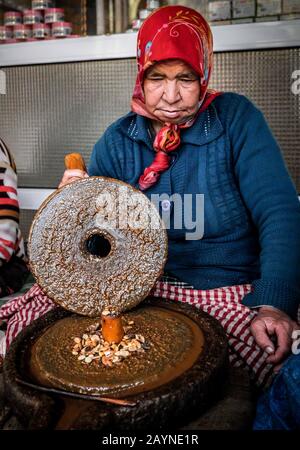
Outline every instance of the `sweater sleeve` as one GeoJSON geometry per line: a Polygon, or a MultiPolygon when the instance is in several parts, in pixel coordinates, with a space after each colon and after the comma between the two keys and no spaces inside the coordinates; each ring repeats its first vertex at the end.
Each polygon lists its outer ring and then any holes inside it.
{"type": "Polygon", "coordinates": [[[300,298],[300,206],[297,193],[284,162],[280,149],[262,113],[248,100],[240,95],[240,101],[236,106],[234,116],[231,120],[229,131],[232,148],[236,176],[242,197],[258,230],[260,246],[260,279],[253,281],[253,291],[245,297],[243,302],[246,306],[253,307],[264,305],[269,305],[281,309],[292,317],[296,316],[300,298]]]}
{"type": "Polygon", "coordinates": [[[17,195],[17,176],[14,161],[9,151],[4,142],[0,138],[0,266],[9,261],[12,256],[17,250],[19,238],[19,205],[17,195]]]}

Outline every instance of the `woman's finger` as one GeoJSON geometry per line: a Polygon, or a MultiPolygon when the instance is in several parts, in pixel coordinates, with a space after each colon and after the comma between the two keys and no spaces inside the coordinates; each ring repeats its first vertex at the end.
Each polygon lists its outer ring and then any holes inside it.
{"type": "Polygon", "coordinates": [[[76,180],[88,177],[88,174],[85,172],[79,169],[69,169],[64,172],[61,182],[59,184],[58,188],[60,188],[76,180]]]}
{"type": "Polygon", "coordinates": [[[250,326],[252,334],[258,346],[270,354],[274,353],[275,350],[274,345],[271,340],[268,333],[272,334],[272,330],[268,329],[264,320],[260,319],[254,319],[250,326]]]}
{"type": "Polygon", "coordinates": [[[278,323],[275,327],[275,332],[277,339],[277,344],[276,349],[274,354],[268,357],[267,362],[274,364],[278,364],[284,360],[287,357],[291,350],[291,346],[292,340],[291,336],[292,330],[288,327],[282,323],[278,323]]]}

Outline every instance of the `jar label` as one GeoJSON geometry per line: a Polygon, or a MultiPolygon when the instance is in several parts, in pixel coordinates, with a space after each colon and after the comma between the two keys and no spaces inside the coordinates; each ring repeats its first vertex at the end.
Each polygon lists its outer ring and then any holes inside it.
{"type": "Polygon", "coordinates": [[[64,14],[60,12],[56,12],[54,13],[50,13],[46,15],[45,16],[45,23],[52,23],[57,22],[64,21],[64,14]]]}
{"type": "Polygon", "coordinates": [[[34,34],[33,32],[34,37],[39,38],[43,38],[47,36],[49,36],[49,31],[42,28],[34,30],[34,34]]]}
{"type": "Polygon", "coordinates": [[[12,16],[6,16],[4,20],[4,24],[7,26],[13,26],[18,24],[22,24],[22,18],[17,16],[18,17],[12,16]]]}
{"type": "Polygon", "coordinates": [[[31,25],[37,23],[41,23],[42,21],[42,17],[40,16],[24,16],[24,18],[23,20],[24,24],[31,25]]]}
{"type": "Polygon", "coordinates": [[[53,2],[52,1],[40,0],[33,0],[32,3],[32,8],[35,9],[44,9],[51,8],[53,6],[53,2]]]}
{"type": "Polygon", "coordinates": [[[71,34],[72,30],[71,28],[67,27],[56,27],[58,28],[53,28],[52,33],[52,35],[57,37],[58,36],[66,36],[71,34]]]}

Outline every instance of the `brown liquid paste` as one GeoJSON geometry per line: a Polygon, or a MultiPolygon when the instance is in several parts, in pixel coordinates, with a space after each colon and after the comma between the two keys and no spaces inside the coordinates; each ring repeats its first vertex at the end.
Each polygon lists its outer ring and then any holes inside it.
{"type": "MultiPolygon", "coordinates": [[[[127,319],[135,321],[132,332],[142,334],[150,345],[150,349],[141,354],[134,354],[111,368],[100,365],[84,365],[71,352],[74,337],[82,335],[88,326],[98,321],[97,320],[80,316],[71,316],[60,320],[46,330],[34,343],[31,351],[30,364],[30,373],[32,378],[40,384],[69,391],[117,398],[128,398],[129,396],[154,389],[175,379],[191,367],[202,353],[204,345],[204,336],[198,324],[186,315],[175,311],[168,307],[143,306],[126,313],[127,319]]],[[[57,429],[68,428],[79,415],[94,402],[89,401],[64,398],[65,410],[57,425],[57,429]]]]}

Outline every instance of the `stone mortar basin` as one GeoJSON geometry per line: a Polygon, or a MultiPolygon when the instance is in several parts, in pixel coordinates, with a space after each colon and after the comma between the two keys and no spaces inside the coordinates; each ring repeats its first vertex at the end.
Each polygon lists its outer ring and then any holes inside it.
{"type": "Polygon", "coordinates": [[[153,306],[182,314],[193,321],[201,331],[204,337],[202,350],[192,366],[172,380],[152,389],[123,397],[124,393],[117,393],[114,397],[127,399],[135,402],[135,406],[122,406],[46,393],[20,384],[16,380],[32,381],[30,377],[28,367],[29,355],[35,341],[48,329],[62,319],[69,317],[73,314],[59,307],[34,322],[20,333],[10,347],[4,362],[4,377],[5,395],[8,402],[27,429],[70,429],[125,430],[149,430],[149,428],[176,428],[183,425],[202,413],[216,400],[220,397],[226,379],[228,363],[228,353],[226,336],[222,327],[214,318],[190,305],[149,297],[136,308],[153,306]]]}

